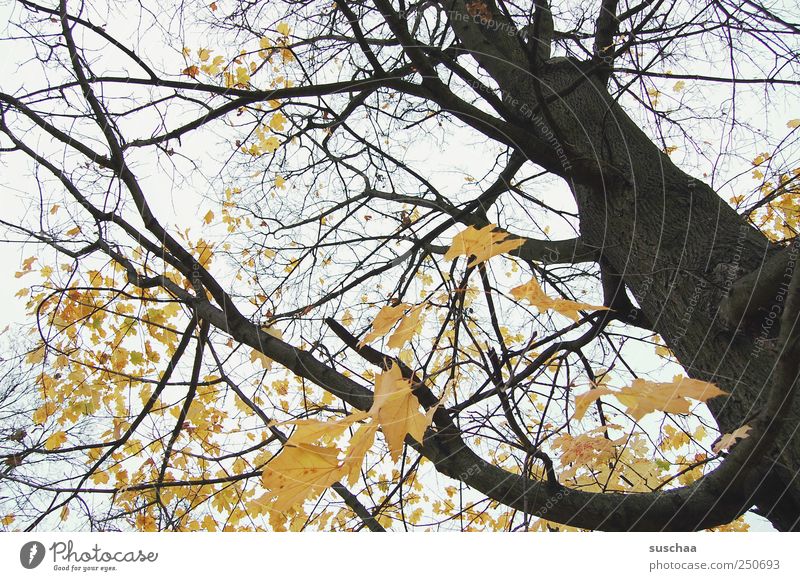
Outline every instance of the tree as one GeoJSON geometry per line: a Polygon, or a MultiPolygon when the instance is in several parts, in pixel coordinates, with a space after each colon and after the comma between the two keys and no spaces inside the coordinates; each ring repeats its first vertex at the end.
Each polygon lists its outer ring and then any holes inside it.
{"type": "Polygon", "coordinates": [[[14,46],[15,64],[0,95],[2,161],[34,210],[3,225],[36,248],[16,275],[40,279],[20,291],[36,324],[27,363],[35,369],[38,393],[30,399],[30,434],[3,457],[25,458],[5,478],[28,493],[13,526],[194,530],[411,528],[660,530],[739,529],[751,507],[782,531],[800,527],[797,340],[797,127],[780,102],[797,91],[798,28],[781,7],[748,0],[528,1],[403,0],[180,3],[153,13],[146,5],[17,1],[4,44],[14,46]]]}

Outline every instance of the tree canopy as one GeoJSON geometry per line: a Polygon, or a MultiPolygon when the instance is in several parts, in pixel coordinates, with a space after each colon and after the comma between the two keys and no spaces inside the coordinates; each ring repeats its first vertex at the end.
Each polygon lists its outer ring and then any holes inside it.
{"type": "Polygon", "coordinates": [[[23,251],[16,277],[28,318],[8,328],[0,402],[0,524],[4,529],[177,530],[747,530],[746,512],[763,515],[780,531],[800,528],[798,364],[798,175],[798,28],[790,3],[742,0],[461,0],[81,2],[16,0],[3,7],[10,15],[0,46],[6,55],[0,92],[0,153],[6,238],[23,251]]]}

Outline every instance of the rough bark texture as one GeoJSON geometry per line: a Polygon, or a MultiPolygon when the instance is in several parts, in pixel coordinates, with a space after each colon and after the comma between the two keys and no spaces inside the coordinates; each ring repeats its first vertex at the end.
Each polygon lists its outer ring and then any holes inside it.
{"type": "MultiPolygon", "coordinates": [[[[554,132],[576,156],[596,157],[599,177],[564,174],[570,180],[580,211],[582,241],[601,249],[603,257],[621,275],[643,311],[691,376],[715,383],[731,395],[708,402],[722,432],[728,432],[747,422],[761,407],[777,356],[768,341],[775,334],[768,319],[731,330],[718,316],[719,304],[734,281],[743,273],[754,271],[777,250],[759,231],[751,227],[706,184],[682,172],[646,136],[599,84],[581,77],[580,65],[564,60],[546,70],[538,82],[545,98],[552,92],[560,95],[547,106],[554,132]]],[[[796,401],[774,455],[764,459],[760,472],[766,477],[755,503],[779,530],[795,530],[800,516],[800,488],[793,478],[800,466],[800,441],[794,430],[800,415],[796,401]]]]}

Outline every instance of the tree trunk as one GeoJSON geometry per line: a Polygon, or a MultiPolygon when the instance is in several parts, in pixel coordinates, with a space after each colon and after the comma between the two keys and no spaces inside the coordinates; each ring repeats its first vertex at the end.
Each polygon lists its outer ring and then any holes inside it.
{"type": "MultiPolygon", "coordinates": [[[[778,249],[734,211],[708,185],[689,176],[674,165],[612,99],[600,82],[581,76],[580,63],[559,59],[551,63],[538,79],[527,79],[510,90],[530,103],[519,91],[536,94],[539,102],[557,94],[540,112],[569,158],[562,176],[570,181],[579,208],[581,233],[584,243],[602,249],[602,258],[622,277],[644,313],[691,376],[717,384],[731,395],[712,399],[708,404],[722,432],[729,432],[745,423],[758,412],[768,391],[776,355],[768,340],[775,336],[774,318],[744,323],[736,330],[728,329],[718,315],[720,301],[737,278],[756,269],[778,249]],[[595,160],[596,174],[590,170],[587,159],[595,160]]],[[[763,485],[753,502],[778,530],[796,530],[800,519],[800,483],[795,478],[800,468],[800,439],[794,429],[800,415],[800,403],[795,401],[774,453],[762,462],[763,485]]],[[[539,142],[547,131],[540,117],[527,116],[539,142]]],[[[529,154],[535,163],[537,148],[533,148],[529,154]]]]}

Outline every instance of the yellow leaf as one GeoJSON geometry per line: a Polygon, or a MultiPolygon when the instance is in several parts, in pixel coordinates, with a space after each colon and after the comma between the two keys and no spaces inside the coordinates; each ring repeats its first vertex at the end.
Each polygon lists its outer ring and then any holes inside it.
{"type": "Polygon", "coordinates": [[[68,505],[65,505],[60,512],[60,519],[62,522],[67,520],[68,517],[70,512],[69,509],[68,505]]]}
{"type": "Polygon", "coordinates": [[[51,216],[52,215],[56,213],[59,209],[60,208],[59,204],[55,204],[51,207],[50,212],[51,216]]]}
{"type": "Polygon", "coordinates": [[[254,349],[251,351],[250,360],[252,362],[260,362],[263,368],[269,370],[272,364],[272,360],[268,357],[262,353],[254,349]]]}
{"type": "Polygon", "coordinates": [[[250,79],[250,75],[249,70],[245,67],[236,67],[236,85],[240,86],[245,87],[249,84],[250,79]]]}
{"type": "Polygon", "coordinates": [[[54,402],[50,401],[45,403],[44,405],[38,408],[33,412],[32,416],[33,424],[40,425],[44,424],[47,419],[54,414],[56,410],[56,406],[54,402]]]}
{"type": "Polygon", "coordinates": [[[358,411],[339,420],[333,421],[322,421],[310,419],[300,420],[293,420],[281,423],[280,425],[287,424],[294,425],[296,428],[288,439],[288,443],[295,445],[306,444],[331,444],[335,442],[349,426],[356,422],[366,419],[368,416],[367,412],[358,411]]]}
{"type": "Polygon", "coordinates": [[[209,210],[204,217],[203,220],[205,224],[210,224],[214,217],[214,215],[213,211],[209,210]]]}
{"type": "Polygon", "coordinates": [[[7,515],[6,515],[0,519],[0,525],[6,526],[10,526],[15,520],[15,516],[13,514],[9,514],[7,515]]]}
{"type": "Polygon", "coordinates": [[[494,256],[510,252],[518,248],[524,244],[524,239],[520,238],[511,239],[509,234],[497,228],[496,224],[490,224],[478,230],[471,225],[453,238],[451,245],[444,257],[447,260],[452,260],[459,256],[463,255],[474,258],[467,264],[470,267],[490,259],[494,256]]]}
{"type": "Polygon", "coordinates": [[[401,371],[397,365],[393,365],[389,370],[377,376],[375,386],[373,405],[369,412],[378,422],[384,434],[392,459],[396,461],[400,456],[406,435],[410,435],[419,442],[423,441],[424,433],[430,423],[429,417],[420,412],[418,401],[412,392],[410,381],[403,379],[401,371]]]}
{"type": "Polygon", "coordinates": [[[787,127],[793,129],[800,127],[800,119],[793,119],[787,122],[787,127]]]}
{"type": "Polygon", "coordinates": [[[608,310],[608,308],[604,306],[591,305],[586,303],[582,303],[565,299],[555,299],[551,308],[560,314],[569,318],[576,322],[579,322],[579,310],[608,310]]]}
{"type": "Polygon", "coordinates": [[[686,378],[680,375],[673,376],[673,383],[676,393],[681,397],[686,397],[704,402],[711,398],[723,395],[727,395],[727,393],[721,390],[715,385],[711,383],[696,379],[686,378]]]}
{"type": "Polygon", "coordinates": [[[349,310],[346,310],[342,317],[342,321],[341,319],[342,324],[346,327],[351,327],[353,323],[354,320],[352,314],[349,310]]]}
{"type": "Polygon", "coordinates": [[[275,136],[271,136],[259,142],[259,146],[263,148],[264,151],[271,153],[275,151],[280,147],[281,143],[275,136]]]}
{"type": "Polygon", "coordinates": [[[367,451],[371,448],[378,426],[376,423],[368,423],[360,426],[350,441],[344,462],[345,473],[351,486],[356,483],[360,475],[360,469],[367,451]]]}
{"type": "Polygon", "coordinates": [[[552,299],[545,293],[535,278],[533,278],[528,282],[510,290],[512,296],[518,300],[527,299],[541,313],[548,309],[554,310],[560,314],[568,317],[577,322],[579,319],[579,310],[607,310],[607,307],[601,306],[597,306],[564,299],[552,299]]]}
{"type": "Polygon", "coordinates": [[[359,344],[364,345],[387,334],[391,329],[403,316],[409,305],[405,303],[400,303],[394,306],[388,305],[383,307],[373,321],[371,330],[359,344]]]}
{"type": "Polygon", "coordinates": [[[216,55],[210,63],[208,63],[201,65],[201,70],[205,73],[212,76],[219,74],[222,70],[224,63],[224,58],[220,55],[216,55]]]}
{"type": "Polygon", "coordinates": [[[212,51],[209,49],[205,48],[202,48],[198,49],[198,56],[202,62],[203,62],[207,61],[210,57],[212,51]]]}
{"type": "Polygon", "coordinates": [[[142,513],[136,515],[135,523],[136,527],[139,531],[149,532],[153,532],[157,531],[157,523],[155,519],[152,515],[142,513]]]}
{"type": "Polygon", "coordinates": [[[46,347],[42,346],[31,352],[26,356],[26,362],[30,364],[36,364],[42,362],[44,359],[45,352],[45,348],[46,347]]]}
{"type": "Polygon", "coordinates": [[[401,348],[415,335],[421,330],[422,326],[421,316],[424,306],[424,303],[411,310],[407,316],[403,318],[400,324],[387,342],[387,348],[401,348]]]}
{"type": "Polygon", "coordinates": [[[574,420],[579,420],[583,418],[589,406],[602,396],[615,393],[611,389],[604,387],[597,387],[583,394],[576,396],[575,401],[575,411],[573,417],[574,420]]]}
{"type": "Polygon", "coordinates": [[[278,131],[282,131],[287,120],[285,116],[281,112],[277,112],[271,117],[269,125],[271,129],[278,131]]]}
{"type": "Polygon", "coordinates": [[[207,514],[203,519],[201,525],[202,529],[211,532],[217,532],[217,524],[213,517],[207,514]]]}
{"type": "Polygon", "coordinates": [[[290,34],[291,30],[291,29],[287,23],[282,22],[277,25],[276,29],[278,33],[284,36],[288,36],[290,34]]]}
{"type": "Polygon", "coordinates": [[[658,345],[655,349],[656,354],[660,356],[660,357],[669,358],[673,356],[672,353],[668,347],[662,345],[658,345]]]}
{"type": "Polygon", "coordinates": [[[627,407],[627,413],[634,419],[638,421],[645,415],[657,410],[668,413],[687,414],[690,409],[690,402],[684,398],[676,397],[674,391],[670,386],[665,389],[659,386],[671,384],[659,384],[638,379],[630,386],[622,389],[616,396],[619,401],[627,407]]]}
{"type": "Polygon", "coordinates": [[[210,265],[213,258],[213,244],[210,243],[201,238],[197,243],[194,249],[197,255],[197,259],[202,266],[208,268],[210,265]]]}
{"type": "Polygon", "coordinates": [[[678,92],[684,90],[685,86],[685,81],[681,80],[680,80],[675,83],[673,87],[673,91],[678,92]]]}
{"type": "Polygon", "coordinates": [[[267,464],[262,474],[261,484],[272,493],[274,500],[272,508],[277,511],[285,512],[306,500],[317,496],[342,476],[343,472],[338,460],[341,450],[333,446],[318,446],[307,444],[292,445],[287,442],[279,454],[267,464]]]}
{"type": "Polygon", "coordinates": [[[91,480],[96,484],[105,484],[109,482],[109,476],[107,472],[103,471],[104,472],[96,472],[91,476],[91,480]]]}
{"type": "Polygon", "coordinates": [[[59,431],[52,434],[45,442],[44,446],[46,450],[55,450],[61,447],[67,439],[66,433],[62,431],[59,431]]]}
{"type": "Polygon", "coordinates": [[[627,407],[627,413],[637,421],[645,415],[656,410],[668,413],[687,414],[690,408],[689,398],[704,402],[713,397],[726,394],[712,384],[698,380],[686,379],[677,375],[671,383],[662,383],[652,382],[641,379],[636,379],[631,386],[626,387],[614,395],[620,402],[627,407]]]}
{"type": "Polygon", "coordinates": [[[717,454],[724,450],[728,450],[737,440],[743,439],[749,437],[749,432],[752,428],[748,425],[744,425],[729,434],[724,434],[719,440],[719,441],[712,446],[712,451],[717,454]]]}
{"type": "Polygon", "coordinates": [[[276,327],[265,326],[260,329],[269,335],[278,339],[283,339],[282,331],[276,327]]]}
{"type": "Polygon", "coordinates": [[[275,187],[279,189],[285,189],[285,187],[286,179],[283,177],[278,175],[275,179],[275,187]]]}

